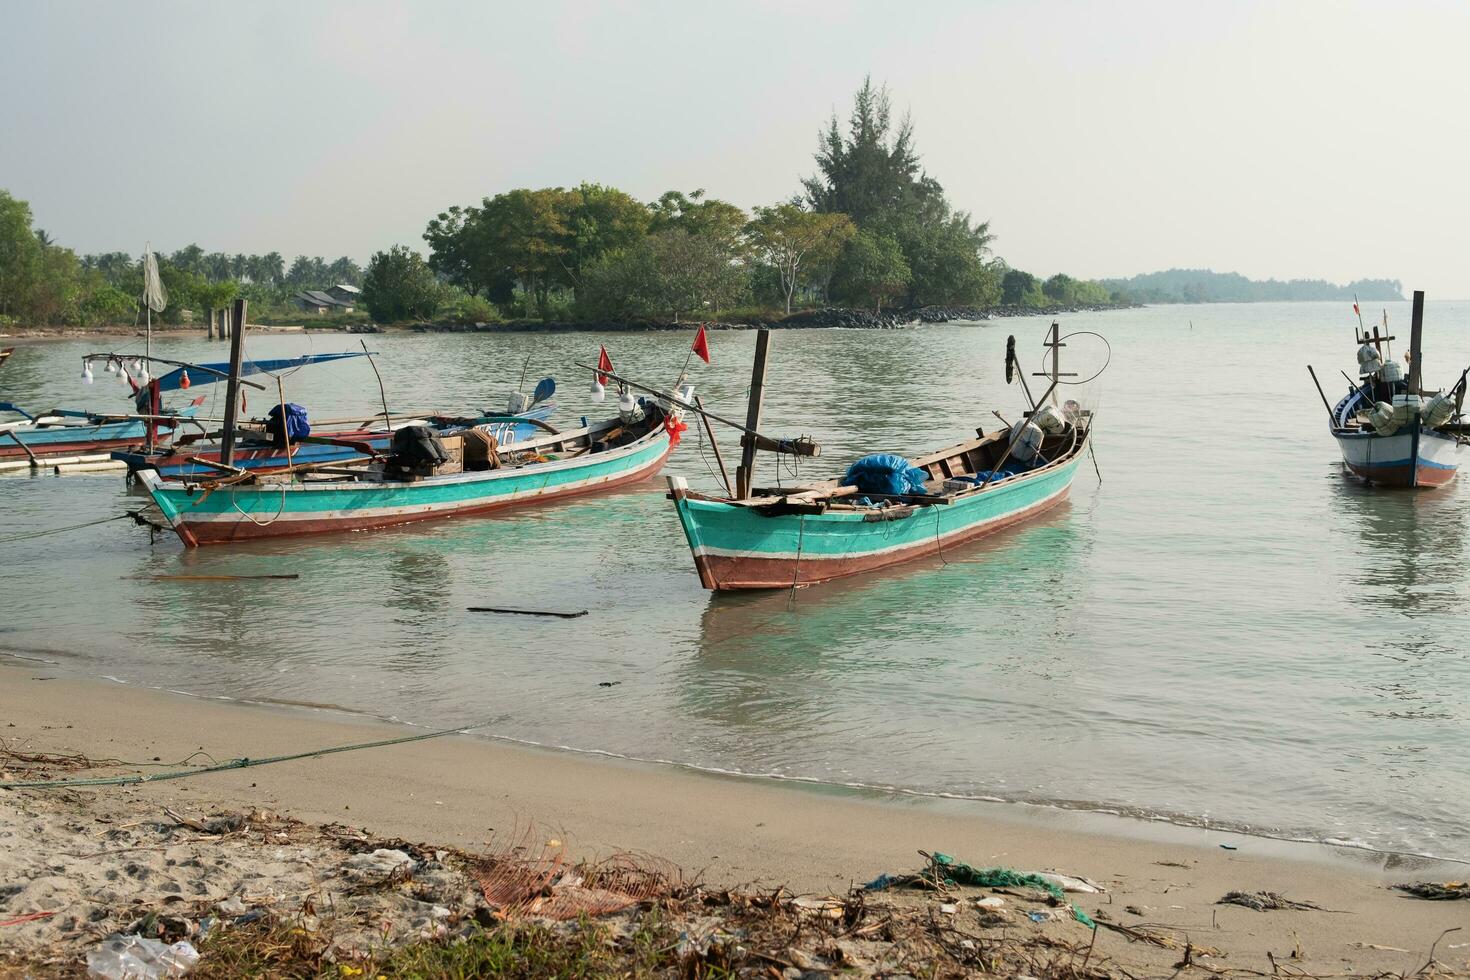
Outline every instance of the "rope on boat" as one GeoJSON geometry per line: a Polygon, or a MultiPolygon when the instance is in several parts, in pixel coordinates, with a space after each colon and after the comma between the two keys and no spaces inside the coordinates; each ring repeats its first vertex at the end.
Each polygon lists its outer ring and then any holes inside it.
{"type": "Polygon", "coordinates": [[[0,782],[0,789],[47,789],[77,787],[127,786],[241,769],[365,749],[382,747],[437,738],[448,735],[468,733],[474,729],[488,726],[491,722],[487,721],[468,726],[393,738],[318,749],[285,755],[254,759],[244,757],[202,768],[179,770],[157,774],[136,774],[127,776],[16,782],[0,782]]]}
{"type": "Polygon", "coordinates": [[[21,533],[0,539],[0,544],[7,544],[64,532],[88,528],[118,520],[127,519],[140,520],[140,515],[148,508],[144,507],[136,511],[128,512],[110,517],[74,525],[56,528],[21,533]]]}

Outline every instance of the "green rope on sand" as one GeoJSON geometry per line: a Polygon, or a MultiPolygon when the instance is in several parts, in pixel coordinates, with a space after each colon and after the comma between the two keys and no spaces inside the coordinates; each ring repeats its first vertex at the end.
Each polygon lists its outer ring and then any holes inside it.
{"type": "Polygon", "coordinates": [[[153,774],[141,774],[111,777],[11,782],[0,782],[0,790],[39,789],[52,789],[76,787],[128,786],[145,783],[171,780],[366,749],[383,747],[432,739],[455,734],[465,734],[474,729],[489,726],[487,721],[464,727],[427,732],[387,739],[314,749],[291,754],[262,758],[239,758],[211,766],[153,774]]]}
{"type": "MultiPolygon", "coordinates": [[[[940,852],[934,852],[931,857],[936,878],[942,874],[944,885],[966,885],[982,887],[1030,887],[1044,891],[1059,901],[1065,901],[1063,889],[1042,876],[1000,867],[977,869],[940,852]]],[[[1072,905],[1071,909],[1075,919],[1091,928],[1096,929],[1096,923],[1079,907],[1072,905]]]]}

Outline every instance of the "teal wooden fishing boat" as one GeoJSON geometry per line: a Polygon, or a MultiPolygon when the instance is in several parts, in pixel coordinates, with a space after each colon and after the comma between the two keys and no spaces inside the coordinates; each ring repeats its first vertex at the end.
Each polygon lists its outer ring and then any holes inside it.
{"type": "MultiPolygon", "coordinates": [[[[748,438],[737,479],[739,489],[726,498],[694,492],[681,477],[669,477],[669,490],[704,587],[713,590],[792,588],[880,570],[922,558],[943,555],[946,550],[1033,518],[1065,500],[1091,437],[1093,417],[1075,401],[1057,403],[1056,387],[1071,375],[1060,373],[1058,353],[1065,340],[1054,323],[1046,345],[1051,351],[1050,385],[1038,400],[1025,391],[1031,410],[1013,423],[987,435],[978,429],[976,438],[909,460],[893,455],[871,455],[856,461],[842,478],[794,489],[751,488],[756,441],[748,438]]],[[[764,349],[758,342],[749,430],[759,420],[759,393],[764,374],[764,349]]],[[[1006,357],[1007,381],[1018,375],[1013,338],[1009,339],[1006,357]]],[[[789,443],[766,439],[782,452],[789,443]]]]}
{"type": "Polygon", "coordinates": [[[945,489],[933,494],[867,494],[836,479],[797,491],[757,489],[746,499],[730,500],[692,492],[681,477],[669,477],[669,486],[703,586],[711,590],[790,588],[879,570],[929,556],[1030,519],[1065,500],[1091,436],[1091,413],[1077,411],[1068,418],[1065,430],[1045,436],[1038,453],[1046,462],[1033,469],[985,481],[1007,449],[1012,434],[1006,429],[920,457],[912,464],[945,489]]]}
{"type": "Polygon", "coordinates": [[[649,399],[607,421],[498,447],[493,439],[476,441],[469,432],[441,440],[426,428],[422,439],[449,444],[449,459],[424,476],[414,470],[419,463],[392,456],[359,471],[308,466],[273,475],[237,471],[208,482],[164,482],[155,471],[142,470],[138,476],[172,527],[188,547],[287,536],[370,529],[421,521],[475,515],[516,507],[532,506],[636,483],[656,475],[685,427],[676,410],[649,399]]]}

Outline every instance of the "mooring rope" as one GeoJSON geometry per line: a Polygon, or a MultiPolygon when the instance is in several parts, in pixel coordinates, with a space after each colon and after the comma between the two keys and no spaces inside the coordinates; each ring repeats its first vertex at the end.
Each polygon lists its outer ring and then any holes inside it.
{"type": "Polygon", "coordinates": [[[0,789],[45,789],[78,787],[127,786],[241,769],[332,754],[420,741],[455,734],[462,734],[492,724],[487,721],[468,726],[388,739],[357,743],[259,759],[239,758],[208,767],[154,774],[136,774],[127,776],[16,782],[0,782],[0,789]]]}
{"type": "Polygon", "coordinates": [[[53,534],[82,529],[127,518],[138,520],[146,507],[132,512],[128,512],[110,517],[74,525],[56,528],[21,533],[0,539],[0,544],[6,544],[45,536],[53,534]]]}

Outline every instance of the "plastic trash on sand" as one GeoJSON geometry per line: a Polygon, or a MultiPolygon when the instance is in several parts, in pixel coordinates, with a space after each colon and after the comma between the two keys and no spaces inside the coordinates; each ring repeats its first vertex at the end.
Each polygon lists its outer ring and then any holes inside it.
{"type": "Polygon", "coordinates": [[[170,945],[136,935],[113,934],[87,953],[88,976],[102,980],[156,980],[186,976],[198,962],[199,955],[191,943],[182,941],[170,945]]]}

